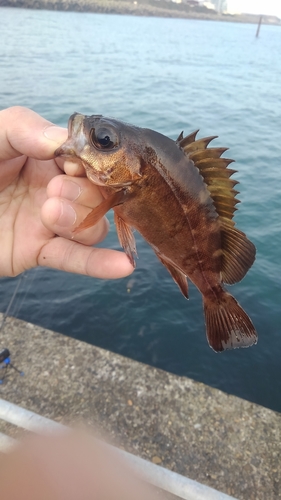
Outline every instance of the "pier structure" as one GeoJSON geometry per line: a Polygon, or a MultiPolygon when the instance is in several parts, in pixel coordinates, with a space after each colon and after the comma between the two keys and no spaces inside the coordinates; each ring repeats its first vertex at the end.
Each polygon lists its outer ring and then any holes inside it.
{"type": "Polygon", "coordinates": [[[25,376],[21,376],[16,370],[10,369],[0,389],[0,447],[8,445],[12,439],[18,439],[26,433],[32,431],[25,422],[29,412],[36,415],[31,420],[48,419],[55,425],[69,426],[80,422],[107,436],[112,444],[137,459],[137,468],[144,462],[148,474],[159,477],[155,470],[163,469],[163,487],[167,500],[175,499],[175,490],[169,490],[169,485],[182,482],[189,488],[176,496],[188,500],[222,500],[230,497],[240,500],[276,500],[281,497],[281,469],[280,465],[281,447],[281,414],[187,378],[174,375],[38,326],[8,316],[1,333],[1,347],[8,348],[12,362],[25,376]],[[22,425],[18,425],[17,414],[23,415],[22,425]]]}

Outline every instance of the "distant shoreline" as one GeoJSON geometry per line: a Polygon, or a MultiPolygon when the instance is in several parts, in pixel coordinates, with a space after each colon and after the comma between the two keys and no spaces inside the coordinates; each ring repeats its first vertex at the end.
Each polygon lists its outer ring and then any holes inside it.
{"type": "MultiPolygon", "coordinates": [[[[125,15],[180,18],[232,22],[249,23],[258,24],[260,16],[249,14],[238,14],[234,15],[228,14],[221,14],[203,7],[191,8],[184,4],[178,4],[161,0],[142,0],[137,2],[122,0],[0,0],[0,7],[28,8],[27,9],[85,12],[125,15]]],[[[277,25],[281,26],[281,20],[273,16],[263,16],[263,24],[277,25]]]]}

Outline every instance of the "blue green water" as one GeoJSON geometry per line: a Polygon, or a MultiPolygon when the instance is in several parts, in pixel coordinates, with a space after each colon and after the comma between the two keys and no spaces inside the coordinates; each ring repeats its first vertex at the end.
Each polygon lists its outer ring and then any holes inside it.
{"type": "MultiPolygon", "coordinates": [[[[109,115],[136,125],[155,129],[175,139],[182,129],[187,133],[200,128],[200,135],[220,135],[215,144],[230,147],[228,155],[236,160],[241,202],[236,218],[237,224],[257,246],[257,260],[243,282],[231,287],[231,291],[250,315],[259,332],[259,343],[252,348],[216,354],[207,346],[200,294],[190,285],[190,301],[186,301],[152,251],[141,238],[137,236],[138,254],[137,269],[131,277],[117,281],[102,281],[45,269],[32,270],[25,275],[11,309],[10,314],[178,374],[191,377],[228,392],[281,411],[281,277],[280,272],[281,226],[281,28],[272,26],[262,26],[259,39],[255,38],[256,27],[252,25],[201,21],[39,11],[0,8],[0,108],[17,104],[28,106],[58,124],[66,126],[69,115],[76,111],[84,113],[109,115]]],[[[18,279],[3,278],[0,282],[0,309],[5,312],[18,279]]],[[[119,249],[113,221],[105,245],[119,249]]],[[[3,331],[0,346],[6,345],[3,331]]]]}

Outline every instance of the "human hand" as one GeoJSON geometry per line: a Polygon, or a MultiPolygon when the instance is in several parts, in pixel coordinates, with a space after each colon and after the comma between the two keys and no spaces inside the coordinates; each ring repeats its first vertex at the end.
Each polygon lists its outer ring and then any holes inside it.
{"type": "Polygon", "coordinates": [[[100,278],[120,278],[129,274],[134,270],[124,253],[109,249],[103,249],[91,247],[105,238],[108,230],[108,223],[105,217],[93,227],[75,234],[75,242],[73,238],[73,231],[93,208],[103,200],[100,190],[87,179],[81,166],[58,159],[54,159],[54,150],[67,139],[67,131],[52,124],[31,110],[19,106],[0,111],[0,245],[1,249],[0,276],[15,276],[28,269],[39,265],[100,278]]]}
{"type": "Polygon", "coordinates": [[[70,431],[56,434],[49,436],[30,436],[5,455],[0,455],[0,472],[1,498],[11,500],[74,500],[164,500],[163,496],[141,481],[118,453],[100,441],[96,440],[91,434],[79,431],[70,431]]]}

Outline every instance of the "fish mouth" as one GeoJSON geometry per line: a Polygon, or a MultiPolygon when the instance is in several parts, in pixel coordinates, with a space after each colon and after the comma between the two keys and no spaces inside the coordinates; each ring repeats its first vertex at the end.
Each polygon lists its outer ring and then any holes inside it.
{"type": "Polygon", "coordinates": [[[105,187],[106,185],[106,177],[103,181],[100,177],[102,176],[97,175],[94,171],[91,166],[89,166],[86,162],[82,162],[86,172],[87,178],[94,184],[98,186],[102,186],[105,187]]]}
{"type": "Polygon", "coordinates": [[[61,156],[66,157],[80,157],[80,154],[83,150],[86,144],[86,136],[85,138],[83,123],[85,116],[79,113],[75,113],[70,116],[68,123],[68,138],[60,147],[55,150],[55,157],[61,156]]]}

